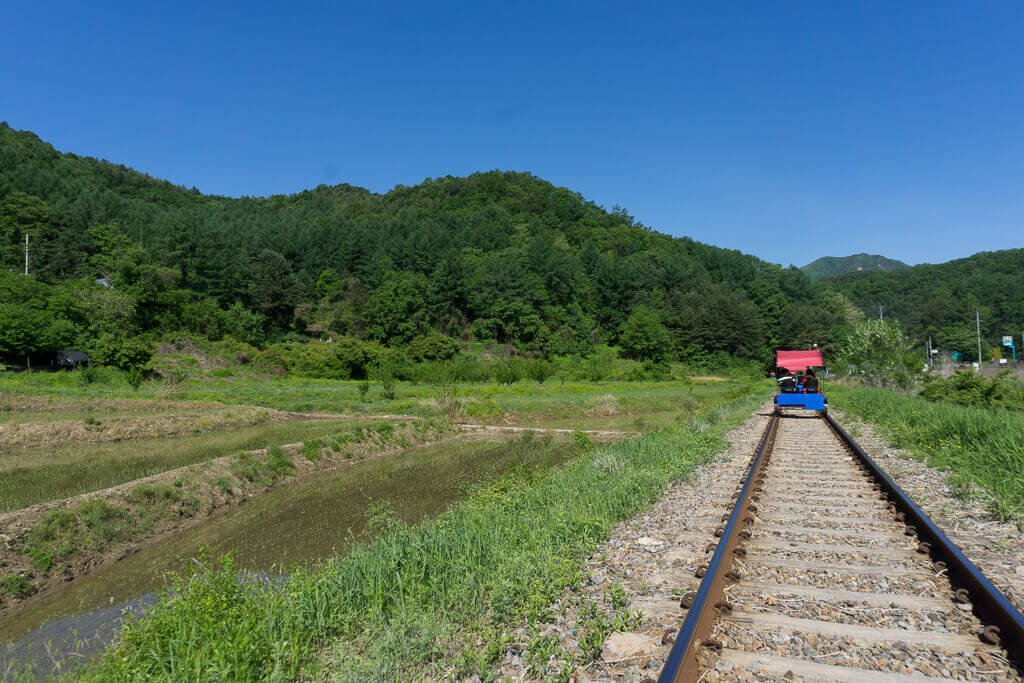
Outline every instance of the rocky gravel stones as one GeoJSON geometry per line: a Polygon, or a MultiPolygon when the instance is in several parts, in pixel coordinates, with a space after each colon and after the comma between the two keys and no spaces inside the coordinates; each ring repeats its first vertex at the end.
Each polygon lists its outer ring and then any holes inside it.
{"type": "MultiPolygon", "coordinates": [[[[711,637],[716,647],[701,649],[702,681],[891,680],[905,675],[923,680],[1020,681],[1020,675],[1005,660],[1005,653],[977,638],[982,627],[968,606],[957,605],[949,582],[917,548],[917,540],[888,509],[846,449],[820,419],[784,418],[743,552],[733,565],[737,581],[725,591],[731,609],[717,620],[711,637]]],[[[558,602],[557,632],[576,643],[587,623],[584,605],[595,604],[610,615],[623,606],[634,613],[633,628],[608,635],[591,663],[568,671],[558,653],[552,655],[544,677],[528,671],[520,652],[510,652],[496,677],[517,680],[567,676],[573,681],[656,681],[718,539],[715,534],[730,509],[730,500],[769,418],[765,410],[728,435],[732,445],[717,461],[699,469],[691,480],[674,485],[648,512],[618,526],[600,554],[591,558],[583,590],[558,602]],[[609,599],[610,586],[618,590],[618,599],[609,599]]],[[[1018,529],[986,519],[983,506],[944,496],[943,476],[867,437],[860,442],[984,570],[1020,604],[1024,579],[1024,554],[1018,529]]]]}

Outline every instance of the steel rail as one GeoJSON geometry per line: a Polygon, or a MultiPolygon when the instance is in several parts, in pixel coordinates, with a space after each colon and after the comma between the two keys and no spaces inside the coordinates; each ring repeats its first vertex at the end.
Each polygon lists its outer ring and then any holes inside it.
{"type": "Polygon", "coordinates": [[[743,532],[754,520],[748,509],[752,492],[762,484],[764,467],[768,460],[780,417],[773,414],[760,440],[747,472],[735,497],[736,502],[724,528],[720,527],[721,539],[706,569],[686,617],[659,677],[659,683],[675,683],[695,680],[697,675],[697,650],[702,639],[711,633],[718,611],[728,607],[722,600],[734,554],[743,532]]]}
{"type": "MultiPolygon", "coordinates": [[[[973,610],[985,626],[979,637],[1006,650],[1012,662],[1019,666],[1024,664],[1024,617],[963,553],[871,458],[831,416],[821,416],[842,442],[857,456],[864,471],[873,479],[880,494],[890,502],[890,508],[903,514],[896,518],[907,523],[907,530],[921,540],[919,551],[930,555],[937,570],[946,572],[954,588],[954,598],[961,602],[971,602],[973,610]]],[[[697,679],[698,669],[697,652],[704,639],[710,634],[719,611],[729,611],[730,606],[722,600],[734,554],[742,534],[753,521],[750,501],[763,482],[763,472],[769,460],[780,416],[776,414],[765,428],[749,467],[734,497],[735,503],[725,526],[715,530],[721,537],[659,677],[659,683],[688,683],[697,679]]]]}
{"type": "Polygon", "coordinates": [[[990,643],[999,645],[1005,649],[1013,662],[1019,666],[1024,664],[1024,615],[999,591],[955,544],[870,457],[830,415],[826,415],[825,420],[838,436],[858,457],[866,470],[880,487],[882,495],[887,498],[904,517],[904,521],[912,527],[921,542],[919,551],[930,555],[939,571],[945,570],[954,588],[956,600],[972,602],[973,610],[985,626],[980,636],[990,643]]]}

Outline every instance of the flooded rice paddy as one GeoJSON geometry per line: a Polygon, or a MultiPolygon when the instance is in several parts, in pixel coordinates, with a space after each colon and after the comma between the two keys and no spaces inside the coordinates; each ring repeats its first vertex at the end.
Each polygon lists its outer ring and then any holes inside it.
{"type": "Polygon", "coordinates": [[[63,669],[77,660],[100,651],[116,632],[126,611],[140,611],[154,601],[156,592],[166,586],[172,574],[186,569],[204,552],[213,559],[232,552],[238,567],[264,577],[283,576],[292,566],[313,564],[367,538],[368,510],[385,502],[403,522],[414,523],[439,513],[482,482],[516,470],[544,471],[571,458],[575,452],[568,441],[526,436],[505,442],[463,439],[411,449],[384,458],[362,462],[343,469],[296,480],[208,520],[198,527],[177,533],[57,591],[33,601],[0,624],[0,675],[29,666],[41,673],[63,669]]]}
{"type": "Polygon", "coordinates": [[[39,503],[63,498],[121,484],[183,466],[203,462],[240,451],[303,441],[372,424],[364,419],[340,418],[280,421],[231,428],[224,426],[210,433],[39,448],[0,449],[0,512],[8,512],[39,503]]]}

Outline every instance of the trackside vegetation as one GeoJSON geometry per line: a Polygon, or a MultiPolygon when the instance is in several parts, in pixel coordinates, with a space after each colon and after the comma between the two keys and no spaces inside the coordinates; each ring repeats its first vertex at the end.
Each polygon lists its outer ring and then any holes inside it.
{"type": "Polygon", "coordinates": [[[829,388],[833,405],[847,413],[876,425],[881,435],[897,447],[905,449],[928,464],[951,472],[951,483],[961,494],[980,493],[986,497],[992,513],[1002,519],[1024,518],[1024,418],[1019,412],[986,409],[936,402],[879,389],[834,386],[829,388]]]}
{"type": "Polygon", "coordinates": [[[992,409],[1004,408],[1024,412],[1024,382],[1009,372],[1003,372],[993,377],[986,377],[970,371],[961,371],[948,378],[942,378],[929,376],[925,377],[924,385],[919,395],[927,400],[937,402],[944,401],[961,405],[992,409]]]}
{"type": "MultiPolygon", "coordinates": [[[[763,400],[746,388],[688,421],[632,440],[598,447],[540,480],[513,477],[490,483],[442,515],[413,527],[399,523],[384,507],[374,515],[380,534],[375,540],[313,569],[296,571],[279,584],[243,579],[228,560],[179,578],[148,615],[128,623],[110,650],[75,676],[92,681],[149,679],[228,680],[324,678],[347,680],[410,679],[428,675],[465,677],[475,672],[487,677],[515,626],[547,619],[549,607],[566,589],[582,581],[581,567],[619,521],[633,516],[659,497],[670,482],[684,478],[726,445],[723,436],[763,400]]],[[[628,622],[628,615],[602,616],[594,612],[592,641],[601,642],[603,633],[628,622]]]]}

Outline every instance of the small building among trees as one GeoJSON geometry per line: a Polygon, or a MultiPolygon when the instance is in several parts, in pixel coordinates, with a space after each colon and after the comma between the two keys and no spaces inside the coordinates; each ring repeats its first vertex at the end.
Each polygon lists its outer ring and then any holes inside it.
{"type": "Polygon", "coordinates": [[[89,365],[90,359],[88,355],[84,352],[75,350],[60,350],[55,353],[55,356],[52,362],[52,366],[57,368],[72,369],[89,365]]]}

